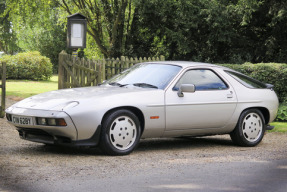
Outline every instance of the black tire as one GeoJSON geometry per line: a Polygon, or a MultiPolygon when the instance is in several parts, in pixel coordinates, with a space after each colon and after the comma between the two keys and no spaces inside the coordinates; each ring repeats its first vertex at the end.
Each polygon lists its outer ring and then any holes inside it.
{"type": "Polygon", "coordinates": [[[111,155],[127,155],[131,153],[137,146],[139,142],[141,134],[140,122],[135,114],[128,110],[122,109],[110,112],[103,121],[100,142],[100,147],[106,154],[111,155]]]}
{"type": "Polygon", "coordinates": [[[230,134],[232,141],[236,144],[242,146],[252,147],[255,146],[260,143],[263,138],[266,129],[265,120],[260,110],[256,109],[249,109],[244,111],[243,111],[239,118],[238,122],[234,130],[230,134]]]}

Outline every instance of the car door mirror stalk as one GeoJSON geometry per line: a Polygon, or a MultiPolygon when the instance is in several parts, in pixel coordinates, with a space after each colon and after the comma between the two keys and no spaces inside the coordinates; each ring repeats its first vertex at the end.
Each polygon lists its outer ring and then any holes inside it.
{"type": "Polygon", "coordinates": [[[186,92],[190,93],[194,93],[195,91],[195,85],[191,84],[181,84],[179,88],[178,93],[177,93],[179,97],[183,97],[185,95],[182,93],[186,92]]]}

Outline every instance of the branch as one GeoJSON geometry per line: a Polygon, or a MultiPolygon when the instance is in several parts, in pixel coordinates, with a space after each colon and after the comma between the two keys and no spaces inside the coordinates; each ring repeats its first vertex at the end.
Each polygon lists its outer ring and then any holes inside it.
{"type": "Polygon", "coordinates": [[[131,15],[131,0],[129,2],[129,6],[128,4],[129,8],[128,6],[129,9],[127,21],[127,26],[126,31],[127,29],[126,34],[128,36],[130,32],[130,27],[131,23],[130,25],[131,15]]]}
{"type": "Polygon", "coordinates": [[[84,0],[85,3],[91,11],[92,13],[94,9],[94,6],[93,8],[92,4],[91,0],[86,1],[88,0],[84,0]]]}
{"type": "Polygon", "coordinates": [[[1,41],[0,42],[0,50],[3,50],[6,54],[6,51],[5,51],[1,41]]]}
{"type": "MultiPolygon", "coordinates": [[[[107,22],[111,24],[113,20],[113,18],[110,4],[105,0],[102,0],[102,4],[104,9],[103,14],[104,18],[108,21],[107,22]]],[[[110,34],[110,31],[109,32],[110,34]]]]}
{"type": "Polygon", "coordinates": [[[63,7],[71,16],[72,14],[72,13],[69,8],[66,2],[64,1],[66,0],[62,0],[62,1],[64,5],[64,7],[61,3],[60,6],[63,7]]]}
{"type": "Polygon", "coordinates": [[[120,7],[118,11],[118,13],[116,17],[115,21],[113,25],[112,32],[112,38],[111,43],[113,46],[116,41],[117,39],[117,30],[119,25],[122,21],[122,17],[121,16],[123,15],[121,15],[124,10],[126,9],[127,3],[126,1],[122,0],[121,6],[120,7]]]}
{"type": "Polygon", "coordinates": [[[85,3],[86,4],[84,0],[80,0],[81,8],[82,9],[86,8],[85,7],[85,3]]]}
{"type": "Polygon", "coordinates": [[[75,5],[80,9],[81,9],[80,6],[80,4],[76,4],[78,3],[74,0],[72,0],[75,5]]]}
{"type": "Polygon", "coordinates": [[[109,56],[107,49],[103,46],[101,41],[97,34],[98,34],[97,30],[93,28],[92,29],[91,27],[92,31],[89,29],[87,30],[89,34],[93,37],[102,53],[106,56],[105,57],[109,56]]]}

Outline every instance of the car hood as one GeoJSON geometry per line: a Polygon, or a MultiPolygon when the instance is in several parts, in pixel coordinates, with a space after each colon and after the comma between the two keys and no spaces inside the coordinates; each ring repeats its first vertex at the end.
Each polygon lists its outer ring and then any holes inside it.
{"type": "Polygon", "coordinates": [[[12,108],[20,108],[31,109],[52,110],[61,111],[69,107],[73,107],[77,105],[81,102],[88,103],[90,99],[94,101],[97,99],[114,97],[118,97],[121,95],[128,95],[132,93],[144,92],[157,90],[158,89],[146,88],[142,88],[131,86],[124,87],[106,86],[99,86],[95,87],[88,87],[78,88],[66,89],[48,92],[33,96],[23,100],[13,105],[12,108]]]}

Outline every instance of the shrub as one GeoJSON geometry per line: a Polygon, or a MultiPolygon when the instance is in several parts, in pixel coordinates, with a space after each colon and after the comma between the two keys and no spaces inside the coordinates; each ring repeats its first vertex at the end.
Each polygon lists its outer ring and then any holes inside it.
{"type": "Polygon", "coordinates": [[[280,105],[278,111],[277,116],[275,120],[276,121],[283,122],[287,122],[287,103],[283,103],[281,104],[280,105]]]}
{"type": "Polygon", "coordinates": [[[5,61],[7,66],[7,79],[20,79],[39,80],[48,80],[52,75],[52,67],[53,69],[52,63],[51,63],[49,58],[40,55],[40,53],[36,51],[32,52],[20,53],[19,54],[12,56],[8,56],[8,55],[1,57],[0,61],[5,61]]]}
{"type": "Polygon", "coordinates": [[[267,83],[274,85],[274,89],[278,96],[280,102],[282,102],[286,100],[287,92],[286,83],[287,85],[287,64],[269,63],[262,63],[256,64],[246,63],[241,65],[237,64],[223,64],[221,65],[230,68],[247,75],[262,82],[267,83]]]}

